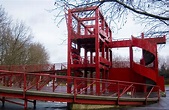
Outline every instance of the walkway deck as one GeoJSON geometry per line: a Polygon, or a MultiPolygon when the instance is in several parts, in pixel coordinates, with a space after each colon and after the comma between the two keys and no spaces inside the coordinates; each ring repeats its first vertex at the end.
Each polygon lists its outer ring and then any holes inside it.
{"type": "MultiPolygon", "coordinates": [[[[75,95],[73,94],[63,93],[49,92],[43,91],[27,90],[25,94],[22,89],[18,88],[5,87],[1,86],[0,85],[0,90],[1,96],[5,96],[7,98],[23,98],[23,95],[25,95],[25,98],[29,100],[41,100],[50,101],[67,102],[76,103],[93,104],[99,104],[99,102],[102,102],[102,104],[116,104],[119,99],[120,102],[118,103],[121,105],[131,102],[136,105],[140,103],[140,104],[144,104],[146,99],[147,98],[141,98],[135,97],[137,98],[129,97],[121,97],[118,99],[118,97],[110,96],[101,96],[91,95],[79,94],[75,95]]],[[[150,102],[154,102],[158,101],[158,98],[148,98],[147,101],[150,102]]]]}
{"type": "Polygon", "coordinates": [[[146,104],[150,102],[155,102],[159,101],[160,97],[159,92],[159,87],[155,85],[151,85],[139,83],[129,82],[122,81],[97,79],[76,77],[61,76],[41,73],[28,73],[18,72],[2,71],[4,72],[0,74],[1,78],[0,83],[0,99],[2,102],[2,106],[6,102],[10,102],[16,104],[24,106],[24,108],[28,108],[28,102],[33,102],[34,105],[36,105],[36,100],[43,101],[49,101],[64,102],[82,104],[86,104],[119,105],[142,105],[146,104]],[[152,88],[149,90],[147,89],[144,93],[138,94],[140,92],[135,89],[138,85],[143,88],[143,87],[147,87],[152,88]],[[9,98],[19,99],[23,99],[25,103],[11,102],[9,98]],[[100,83],[100,93],[96,92],[96,85],[100,83]],[[112,87],[111,89],[109,88],[112,87]]]}
{"type": "MultiPolygon", "coordinates": [[[[166,97],[161,97],[160,101],[157,103],[152,104],[138,107],[127,107],[113,108],[113,110],[169,110],[169,87],[166,87],[166,97]]],[[[47,110],[45,109],[52,110],[59,109],[63,110],[67,110],[66,105],[65,103],[51,102],[45,102],[37,101],[37,105],[36,110],[47,110]]],[[[23,110],[21,106],[16,105],[6,102],[5,107],[3,108],[0,107],[0,110],[2,109],[3,110],[23,110]]],[[[29,110],[34,110],[31,104],[29,104],[29,110]]],[[[14,100],[19,102],[21,100],[14,99],[14,100]]]]}

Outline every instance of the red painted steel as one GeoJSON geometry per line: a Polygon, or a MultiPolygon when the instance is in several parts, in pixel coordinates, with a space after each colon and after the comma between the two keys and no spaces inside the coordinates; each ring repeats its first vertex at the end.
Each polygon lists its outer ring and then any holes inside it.
{"type": "MultiPolygon", "coordinates": [[[[108,72],[109,67],[111,67],[112,56],[110,55],[111,53],[111,49],[107,46],[112,40],[111,31],[103,16],[97,7],[87,7],[89,8],[85,8],[83,11],[79,11],[82,9],[70,9],[68,12],[68,68],[67,75],[70,76],[80,76],[76,74],[70,74],[73,73],[79,73],[81,77],[85,77],[90,76],[86,74],[91,74],[95,73],[95,74],[94,78],[101,79],[102,73],[104,77],[105,76],[108,76],[108,72]],[[84,50],[83,52],[81,51],[84,50]]],[[[101,88],[99,83],[96,83],[95,90],[96,88],[97,94],[101,94],[100,93],[101,88]]],[[[69,88],[68,90],[68,94],[70,92],[69,88]]],[[[94,86],[91,86],[91,90],[92,88],[94,86]]],[[[108,77],[103,78],[107,78],[108,80],[108,77]]]]}
{"type": "MultiPolygon", "coordinates": [[[[24,100],[24,104],[19,103],[10,101],[7,99],[3,100],[6,101],[11,102],[16,104],[23,105],[26,109],[27,105],[27,101],[36,100],[56,101],[65,102],[77,103],[92,104],[115,104],[118,99],[120,103],[121,97],[125,99],[123,102],[127,103],[127,99],[124,98],[128,98],[131,100],[131,98],[135,99],[135,97],[138,97],[136,88],[138,85],[141,86],[148,86],[153,88],[146,93],[149,95],[145,95],[141,97],[146,99],[144,100],[146,101],[149,99],[151,94],[156,94],[157,97],[160,93],[151,91],[155,88],[159,91],[159,87],[155,85],[151,85],[138,83],[121,81],[111,80],[98,79],[86,78],[75,77],[61,76],[48,74],[40,73],[24,73],[20,72],[6,71],[0,70],[0,76],[3,75],[0,78],[1,86],[4,83],[8,84],[0,87],[0,95],[1,97],[10,98],[19,98],[24,100]],[[106,87],[100,91],[99,95],[97,94],[97,90],[90,91],[90,86],[97,86],[95,85],[99,83],[100,84],[105,84],[106,87]],[[19,84],[13,83],[11,86],[7,85],[11,82],[15,82],[15,78],[19,76],[18,75],[23,79],[19,84]],[[36,88],[39,86],[44,83],[44,77],[50,79],[50,82],[48,82],[48,85],[44,85],[40,88],[42,89],[36,88]],[[112,91],[108,90],[108,86],[117,86],[116,90],[112,91]],[[71,93],[67,93],[66,86],[70,86],[71,90],[71,93]],[[9,79],[7,78],[12,77],[9,81],[5,82],[3,82],[4,79],[9,79]],[[4,77],[4,74],[7,74],[6,78],[4,77]],[[12,75],[8,76],[9,73],[12,73],[12,75]],[[69,80],[70,84],[67,83],[67,80],[69,80]],[[132,93],[129,96],[128,93],[132,93]],[[54,90],[52,89],[55,88],[54,90]]],[[[127,104],[135,104],[135,101],[132,101],[134,103],[129,103],[127,104]]],[[[141,101],[137,101],[141,103],[143,102],[141,101]]]]}
{"type": "MultiPolygon", "coordinates": [[[[27,108],[27,102],[33,100],[37,100],[56,101],[72,103],[95,104],[107,104],[130,105],[139,105],[146,104],[150,100],[156,101],[160,99],[160,90],[165,91],[164,84],[164,78],[158,75],[158,65],[157,48],[157,44],[162,44],[166,42],[165,36],[161,37],[153,38],[146,38],[143,33],[140,38],[132,37],[131,39],[114,41],[112,39],[112,35],[111,30],[103,16],[98,7],[87,7],[85,8],[77,8],[68,10],[67,19],[68,35],[67,66],[64,64],[59,64],[59,69],[57,64],[36,65],[6,66],[0,66],[0,84],[1,82],[0,91],[1,92],[0,96],[5,97],[16,98],[20,98],[24,100],[24,107],[27,108]],[[129,62],[125,61],[117,62],[113,60],[112,55],[113,53],[112,48],[121,48],[125,47],[129,48],[129,62]],[[133,48],[138,46],[142,51],[142,57],[139,62],[134,62],[133,48]],[[61,74],[65,74],[66,72],[66,76],[60,76],[57,74],[61,74]],[[150,97],[156,98],[152,100],[150,97]]],[[[2,98],[2,102],[4,103],[4,99],[2,98]]]]}
{"type": "MultiPolygon", "coordinates": [[[[78,76],[84,77],[89,74],[95,73],[95,78],[101,79],[105,79],[120,80],[136,82],[144,83],[153,84],[159,85],[162,91],[165,91],[164,86],[164,80],[158,76],[158,67],[157,48],[157,44],[163,44],[166,40],[165,36],[161,37],[153,38],[145,38],[143,33],[140,38],[131,37],[133,38],[126,40],[112,41],[112,36],[111,31],[103,16],[97,7],[89,7],[81,11],[83,9],[70,9],[68,15],[68,67],[67,76],[75,76],[80,77],[78,76]],[[123,47],[128,47],[129,49],[130,60],[129,63],[124,61],[119,62],[115,63],[112,59],[112,48],[120,48],[123,47]],[[133,60],[133,47],[141,48],[143,52],[142,59],[140,59],[140,64],[135,63],[133,60]],[[153,65],[151,68],[146,66],[151,63],[153,65]],[[129,71],[125,71],[124,67],[129,69],[129,71]],[[118,74],[120,69],[123,73],[118,74]],[[122,67],[116,67],[122,64],[122,67]],[[78,74],[71,74],[73,73],[80,73],[78,74]],[[84,59],[82,59],[84,54],[84,59]],[[82,53],[82,49],[84,50],[82,53]],[[150,59],[151,61],[147,60],[150,59]],[[103,77],[108,76],[110,77],[103,77]],[[137,80],[134,79],[137,78],[137,80]]],[[[101,89],[100,84],[96,84],[95,88],[99,95],[101,89]]]]}
{"type": "MultiPolygon", "coordinates": [[[[114,41],[110,43],[109,42],[109,47],[113,48],[122,47],[130,47],[130,51],[129,49],[130,55],[130,68],[129,66],[117,67],[110,69],[110,73],[116,73],[118,72],[120,74],[110,74],[110,79],[122,80],[126,81],[130,81],[144,83],[154,84],[159,85],[162,91],[165,91],[164,83],[164,79],[160,76],[158,74],[158,67],[157,48],[157,44],[160,44],[165,43],[166,40],[165,36],[161,37],[153,38],[144,38],[144,36],[142,33],[142,38],[134,38],[133,36],[131,40],[114,41]],[[137,63],[133,61],[133,47],[137,47],[141,48],[143,52],[142,59],[140,59],[140,63],[137,63]],[[151,62],[151,66],[146,66],[150,64],[151,62]],[[119,75],[122,74],[124,75],[119,75]],[[136,80],[134,79],[137,78],[136,80]],[[129,69],[126,69],[127,68],[129,69]],[[124,73],[126,74],[123,74],[124,73]]],[[[119,62],[116,63],[112,65],[118,65],[119,62]]]]}

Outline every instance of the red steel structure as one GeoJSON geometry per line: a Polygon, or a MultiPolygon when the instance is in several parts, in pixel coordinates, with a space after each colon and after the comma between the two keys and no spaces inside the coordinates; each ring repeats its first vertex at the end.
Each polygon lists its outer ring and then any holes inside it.
{"type": "MultiPolygon", "coordinates": [[[[112,41],[112,34],[110,28],[106,22],[103,16],[97,7],[89,7],[87,8],[83,8],[73,9],[69,10],[68,15],[68,65],[67,76],[72,76],[73,73],[76,77],[82,76],[86,78],[107,79],[112,80],[116,80],[134,82],[149,84],[154,84],[159,86],[162,91],[165,91],[164,84],[164,78],[158,75],[158,65],[157,48],[157,44],[162,44],[166,42],[165,36],[161,37],[153,38],[144,38],[144,34],[141,35],[141,38],[137,38],[133,37],[129,40],[112,41]],[[114,62],[112,59],[112,48],[121,48],[126,46],[129,50],[130,63],[128,67],[113,67],[114,62]],[[140,63],[133,62],[133,47],[137,47],[142,49],[142,59],[140,59],[140,63]]],[[[106,86],[98,83],[96,86],[96,90],[97,94],[100,94],[100,89],[104,90],[106,86]]],[[[139,86],[135,88],[146,91],[147,87],[141,88],[139,86]]],[[[91,91],[93,88],[91,85],[91,91]]],[[[68,90],[69,93],[69,87],[68,90]]],[[[108,87],[111,88],[113,87],[108,87]]]]}
{"type": "MultiPolygon", "coordinates": [[[[69,10],[68,15],[68,61],[67,76],[72,76],[73,72],[75,76],[79,77],[80,76],[84,76],[86,79],[89,73],[90,74],[89,78],[105,79],[109,79],[109,69],[111,68],[112,56],[112,52],[108,45],[112,40],[112,37],[111,30],[97,7],[90,7],[86,8],[82,8],[69,10]],[[83,49],[83,54],[82,52],[83,49]],[[95,77],[94,75],[95,72],[95,77]]],[[[96,84],[96,88],[97,94],[100,94],[100,83],[96,84]]],[[[105,89],[105,85],[103,84],[102,86],[104,90],[105,89]]],[[[93,89],[92,85],[90,89],[93,89]]],[[[68,87],[68,91],[69,93],[69,89],[68,87]]]]}
{"type": "Polygon", "coordinates": [[[5,101],[21,105],[26,109],[28,102],[33,102],[34,106],[36,105],[36,100],[55,101],[65,102],[72,103],[93,104],[136,105],[140,105],[147,104],[147,102],[154,102],[159,101],[160,97],[160,91],[165,91],[164,84],[164,78],[158,75],[158,67],[157,44],[163,44],[166,40],[165,36],[161,37],[151,38],[144,37],[143,33],[140,38],[133,37],[129,40],[120,40],[116,41],[112,40],[112,34],[111,30],[99,9],[95,7],[77,8],[68,10],[68,15],[67,19],[68,27],[68,48],[67,67],[63,64],[59,65],[61,68],[56,68],[56,65],[47,64],[45,65],[33,65],[11,66],[0,66],[0,94],[2,103],[4,106],[5,101]],[[122,48],[125,47],[129,49],[129,62],[123,62],[123,65],[113,60],[112,55],[113,52],[112,48],[122,48]],[[133,48],[138,46],[142,51],[142,57],[139,62],[134,62],[134,53],[133,48]],[[16,98],[24,100],[24,103],[20,103],[9,100],[8,98],[16,98]],[[66,71],[67,75],[61,75],[59,74],[66,71]]]}

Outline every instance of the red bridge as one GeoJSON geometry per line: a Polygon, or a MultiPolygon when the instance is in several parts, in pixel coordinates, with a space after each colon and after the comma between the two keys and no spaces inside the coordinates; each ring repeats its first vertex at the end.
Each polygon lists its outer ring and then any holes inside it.
{"type": "Polygon", "coordinates": [[[164,84],[164,78],[158,75],[158,65],[157,48],[157,44],[163,44],[166,40],[165,36],[153,38],[146,38],[143,33],[140,38],[133,37],[129,40],[124,40],[112,41],[112,34],[111,30],[103,16],[97,7],[86,7],[88,8],[83,8],[69,9],[67,18],[68,30],[68,58],[67,64],[61,64],[58,70],[57,65],[53,65],[49,64],[45,65],[38,65],[4,66],[0,66],[0,94],[2,103],[4,106],[5,101],[21,105],[23,105],[26,110],[28,102],[33,102],[34,105],[36,105],[36,100],[55,101],[72,103],[91,104],[98,104],[121,105],[141,105],[146,104],[149,102],[155,102],[160,100],[160,91],[165,91],[164,84]],[[121,63],[113,60],[112,55],[112,48],[121,48],[126,46],[129,50],[129,57],[130,61],[121,63]],[[139,63],[134,61],[133,48],[138,46],[142,51],[142,57],[139,63]],[[25,103],[20,103],[11,101],[10,98],[14,98],[23,99],[25,103]]]}

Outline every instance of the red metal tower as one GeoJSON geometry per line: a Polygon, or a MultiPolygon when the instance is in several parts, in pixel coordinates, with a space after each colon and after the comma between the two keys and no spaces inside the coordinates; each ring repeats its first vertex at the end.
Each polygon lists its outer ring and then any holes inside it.
{"type": "MultiPolygon", "coordinates": [[[[67,56],[68,61],[67,76],[73,76],[90,78],[105,79],[125,81],[136,82],[140,83],[155,84],[159,85],[162,91],[164,91],[164,78],[158,75],[158,65],[157,48],[157,44],[165,43],[165,37],[151,38],[144,38],[144,36],[142,33],[142,38],[136,38],[134,37],[130,40],[112,41],[112,34],[110,29],[103,16],[97,7],[89,7],[85,8],[81,8],[71,9],[68,12],[68,58],[67,56]],[[120,48],[122,47],[128,47],[129,49],[130,63],[130,67],[112,67],[113,62],[112,59],[112,48],[120,48]],[[142,57],[139,64],[133,61],[133,47],[138,47],[142,49],[142,57]],[[152,66],[147,67],[150,63],[152,66]]],[[[96,89],[96,93],[99,94],[102,88],[103,91],[106,87],[105,84],[96,83],[95,87],[91,86],[90,90],[96,89]]],[[[146,91],[147,87],[141,88],[137,87],[138,89],[146,91]]],[[[68,92],[70,92],[70,87],[68,87],[68,92]]],[[[110,90],[113,88],[109,86],[110,90]]]]}
{"type": "MultiPolygon", "coordinates": [[[[108,79],[109,68],[111,67],[112,57],[111,57],[112,52],[108,46],[108,45],[112,40],[111,30],[110,29],[103,16],[97,7],[87,7],[89,8],[70,9],[68,13],[68,66],[67,75],[70,76],[74,73],[74,76],[81,76],[100,79],[102,78],[104,79],[108,79]],[[92,75],[95,73],[95,76],[92,75]]],[[[96,90],[99,95],[100,89],[100,83],[96,84],[96,90]]],[[[102,85],[103,90],[105,87],[105,85],[102,85]]],[[[91,91],[93,89],[92,85],[91,87],[91,91]]]]}

